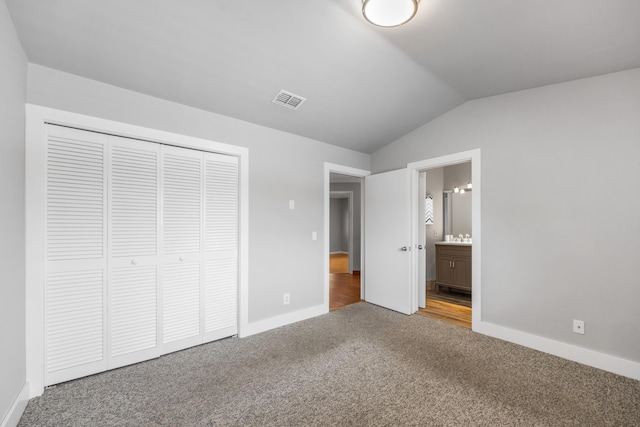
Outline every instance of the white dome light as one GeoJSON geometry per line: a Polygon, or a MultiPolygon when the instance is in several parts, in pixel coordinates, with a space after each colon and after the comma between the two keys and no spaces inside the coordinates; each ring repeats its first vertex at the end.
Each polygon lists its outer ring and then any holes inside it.
{"type": "Polygon", "coordinates": [[[375,25],[383,27],[392,27],[401,25],[412,19],[416,14],[419,0],[363,0],[363,6],[362,11],[366,20],[375,25]]]}

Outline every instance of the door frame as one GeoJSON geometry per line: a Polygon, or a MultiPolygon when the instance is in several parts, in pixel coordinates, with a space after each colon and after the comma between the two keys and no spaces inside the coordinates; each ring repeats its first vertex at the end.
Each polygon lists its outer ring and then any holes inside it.
{"type": "MultiPolygon", "coordinates": [[[[354,244],[353,237],[354,217],[354,213],[353,200],[354,196],[353,191],[330,191],[330,199],[348,199],[348,246],[347,250],[348,256],[348,266],[349,274],[353,274],[353,266],[354,244]]],[[[331,222],[330,220],[329,232],[330,234],[331,222]]]]}
{"type": "MultiPolygon", "coordinates": [[[[412,239],[412,247],[418,243],[418,227],[422,224],[418,214],[419,193],[418,189],[420,172],[431,169],[453,165],[469,161],[471,162],[473,190],[472,207],[472,229],[473,233],[472,258],[472,330],[477,332],[482,319],[481,312],[482,307],[481,299],[481,179],[480,148],[420,161],[408,163],[407,167],[410,172],[411,189],[412,239]]],[[[413,251],[412,270],[413,307],[417,312],[418,306],[418,251],[413,251]]]]}
{"type": "Polygon", "coordinates": [[[114,121],[26,103],[26,123],[25,134],[26,154],[25,158],[26,250],[25,294],[26,298],[26,369],[29,399],[41,395],[44,390],[44,217],[45,162],[44,149],[47,124],[54,124],[130,138],[234,156],[239,158],[239,211],[238,294],[238,337],[248,336],[248,302],[249,212],[248,208],[249,198],[249,152],[247,148],[114,121]]]}
{"type": "MultiPolygon", "coordinates": [[[[323,264],[324,299],[323,303],[325,312],[329,313],[329,297],[330,285],[329,266],[330,246],[329,241],[330,219],[330,173],[336,173],[361,178],[370,175],[371,171],[332,163],[326,162],[324,164],[324,224],[323,233],[324,237],[323,264]]],[[[364,259],[364,179],[361,183],[361,243],[360,260],[361,280],[361,299],[364,299],[365,290],[364,283],[365,266],[364,259]]]]}

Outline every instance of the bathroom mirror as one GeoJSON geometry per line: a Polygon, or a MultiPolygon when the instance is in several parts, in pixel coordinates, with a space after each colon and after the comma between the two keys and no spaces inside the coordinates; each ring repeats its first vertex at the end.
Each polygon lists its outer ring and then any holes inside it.
{"type": "Polygon", "coordinates": [[[444,235],[450,234],[457,236],[460,234],[473,236],[471,226],[472,211],[471,208],[472,192],[468,190],[463,193],[455,193],[451,191],[444,191],[444,202],[443,212],[444,216],[444,235]]]}

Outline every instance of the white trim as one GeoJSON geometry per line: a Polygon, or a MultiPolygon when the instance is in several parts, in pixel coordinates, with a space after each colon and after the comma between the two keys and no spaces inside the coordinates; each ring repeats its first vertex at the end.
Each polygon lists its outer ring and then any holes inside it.
{"type": "MultiPolygon", "coordinates": [[[[324,302],[325,312],[329,312],[329,252],[330,244],[329,240],[330,218],[330,173],[337,173],[362,178],[371,174],[370,171],[355,168],[326,162],[324,162],[324,241],[323,260],[324,302]]],[[[364,287],[364,275],[365,271],[364,258],[364,189],[364,181],[361,186],[361,252],[360,256],[361,260],[360,266],[361,276],[361,299],[364,299],[365,288],[364,287]]]]}
{"type": "Polygon", "coordinates": [[[336,251],[334,252],[330,252],[330,254],[347,254],[348,256],[348,252],[342,251],[336,251]]]}
{"type": "Polygon", "coordinates": [[[246,332],[247,332],[245,336],[253,335],[301,321],[322,315],[327,313],[324,304],[280,315],[274,317],[251,323],[247,325],[246,332]]]}
{"type": "Polygon", "coordinates": [[[100,132],[131,138],[235,156],[239,158],[240,204],[240,225],[239,276],[238,337],[246,336],[248,328],[248,302],[249,212],[248,208],[249,196],[249,150],[245,147],[241,147],[104,119],[84,115],[30,104],[26,104],[26,187],[25,192],[26,196],[26,327],[27,379],[29,386],[29,398],[41,395],[44,389],[43,302],[42,287],[44,272],[44,216],[42,204],[44,193],[44,145],[45,124],[50,123],[100,132]]]}
{"type": "Polygon", "coordinates": [[[523,332],[486,322],[481,322],[477,325],[474,324],[474,331],[486,335],[533,349],[586,365],[637,380],[640,380],[640,363],[565,343],[523,332]]]}
{"type": "MultiPolygon", "coordinates": [[[[481,317],[481,240],[481,166],[480,161],[481,153],[479,148],[467,151],[456,153],[435,158],[409,163],[407,165],[411,175],[411,192],[412,232],[412,246],[415,246],[417,239],[417,228],[421,223],[418,217],[418,186],[419,172],[427,170],[471,161],[473,189],[472,208],[472,228],[473,234],[472,257],[472,330],[477,332],[476,327],[480,325],[481,317]]],[[[417,251],[414,251],[412,272],[414,305],[416,312],[418,308],[417,251]]]]}
{"type": "MultiPolygon", "coordinates": [[[[348,268],[349,274],[353,274],[354,239],[354,233],[353,229],[354,225],[354,208],[353,204],[354,196],[354,191],[330,191],[330,198],[346,198],[341,196],[347,196],[348,204],[348,249],[346,253],[348,254],[348,268]]],[[[328,231],[330,235],[330,228],[328,231]]],[[[331,252],[334,253],[340,253],[338,252],[331,252]]]]}
{"type": "Polygon", "coordinates": [[[17,396],[13,402],[8,412],[0,424],[0,427],[16,427],[20,419],[26,408],[29,398],[29,384],[25,383],[21,389],[17,396]]]}

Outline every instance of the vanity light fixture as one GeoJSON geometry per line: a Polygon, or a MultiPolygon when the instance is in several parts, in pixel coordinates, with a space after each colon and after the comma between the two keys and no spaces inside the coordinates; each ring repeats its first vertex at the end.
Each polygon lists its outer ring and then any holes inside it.
{"type": "Polygon", "coordinates": [[[465,193],[465,189],[463,188],[461,189],[460,190],[460,194],[464,194],[465,193]]]}
{"type": "Polygon", "coordinates": [[[363,0],[362,12],[365,19],[374,25],[382,27],[394,27],[402,25],[411,20],[417,12],[419,0],[363,0]]]}
{"type": "Polygon", "coordinates": [[[467,189],[472,189],[472,184],[470,181],[467,185],[467,189]]]}
{"type": "Polygon", "coordinates": [[[461,190],[457,187],[454,188],[454,193],[459,193],[460,191],[461,190]]]}

